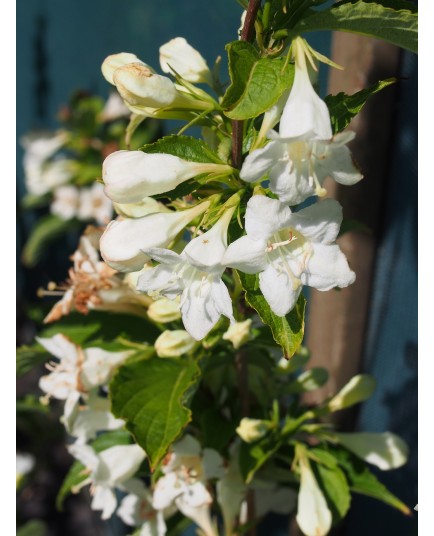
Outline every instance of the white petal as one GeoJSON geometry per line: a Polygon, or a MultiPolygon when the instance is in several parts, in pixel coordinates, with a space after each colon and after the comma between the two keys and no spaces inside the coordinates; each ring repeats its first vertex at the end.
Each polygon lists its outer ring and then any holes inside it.
{"type": "Polygon", "coordinates": [[[332,515],[322,492],[318,485],[314,476],[307,462],[300,460],[300,489],[298,497],[298,509],[296,519],[303,533],[307,536],[326,536],[331,528],[332,520],[332,515]]]}
{"type": "Polygon", "coordinates": [[[224,473],[223,460],[219,453],[213,449],[209,448],[205,448],[203,451],[202,458],[203,467],[204,469],[205,479],[220,478],[222,477],[224,473]]]}
{"type": "Polygon", "coordinates": [[[294,82],[289,97],[282,114],[279,131],[280,135],[285,138],[292,137],[296,137],[311,133],[313,138],[323,140],[330,139],[332,135],[331,125],[329,112],[327,106],[316,93],[311,84],[308,73],[306,68],[300,68],[296,65],[294,82]]]}
{"type": "Polygon", "coordinates": [[[40,344],[51,354],[66,363],[67,363],[72,367],[76,366],[78,359],[78,347],[70,340],[62,334],[57,334],[50,338],[43,338],[37,337],[36,340],[40,344]]]}
{"type": "Polygon", "coordinates": [[[267,259],[265,253],[267,243],[265,239],[259,239],[255,240],[248,236],[244,236],[230,244],[225,253],[222,260],[222,265],[238,269],[243,272],[250,274],[258,273],[266,268],[267,264],[267,259]]]}
{"type": "Polygon", "coordinates": [[[176,474],[172,472],[160,478],[155,485],[153,496],[153,508],[157,510],[163,510],[171,506],[177,497],[186,491],[186,487],[178,478],[176,474]]]}
{"type": "Polygon", "coordinates": [[[177,37],[162,45],[159,50],[160,54],[160,65],[163,72],[172,74],[174,69],[181,77],[190,82],[195,83],[203,82],[212,84],[212,77],[206,62],[199,52],[192,47],[183,37],[177,37]]]}
{"type": "Polygon", "coordinates": [[[128,64],[133,63],[141,63],[145,65],[137,56],[131,53],[120,53],[108,56],[104,61],[101,67],[102,73],[104,77],[110,84],[114,85],[113,76],[115,70],[128,64]]]}
{"type": "Polygon", "coordinates": [[[258,181],[263,177],[274,164],[276,160],[282,157],[284,150],[283,146],[277,142],[270,142],[263,148],[255,150],[250,154],[247,157],[244,162],[240,172],[240,178],[249,183],[258,181]]]}
{"type": "Polygon", "coordinates": [[[129,351],[117,352],[109,352],[99,348],[88,348],[84,350],[85,360],[82,367],[82,371],[80,377],[85,387],[88,389],[106,384],[109,380],[111,375],[118,366],[130,356],[133,352],[129,351]]]}
{"type": "Polygon", "coordinates": [[[277,200],[260,195],[256,195],[251,197],[247,204],[247,208],[245,218],[245,226],[247,234],[253,239],[263,238],[267,239],[277,231],[288,226],[288,222],[290,221],[291,211],[288,207],[284,205],[277,200]]]}
{"type": "Polygon", "coordinates": [[[145,292],[158,292],[171,299],[172,299],[179,295],[183,290],[182,279],[177,278],[175,277],[171,266],[167,266],[163,264],[145,272],[139,277],[137,285],[137,290],[145,292]]]}
{"type": "MultiPolygon", "coordinates": [[[[120,445],[108,448],[99,453],[99,456],[101,463],[104,467],[104,471],[100,471],[105,475],[107,470],[108,478],[108,482],[112,485],[117,485],[127,480],[133,476],[139,468],[146,456],[146,455],[142,448],[134,444],[132,445],[120,445]]],[[[95,478],[98,478],[97,474],[95,478]]]]}
{"type": "Polygon", "coordinates": [[[342,220],[342,207],[338,202],[332,199],[325,199],[295,213],[292,218],[292,224],[294,229],[313,242],[320,242],[324,244],[330,244],[336,240],[342,220]]]}
{"type": "Polygon", "coordinates": [[[260,289],[273,312],[278,316],[285,316],[295,305],[302,288],[301,283],[295,290],[293,282],[286,271],[277,271],[270,263],[265,271],[261,272],[259,277],[260,289]]]}
{"type": "Polygon", "coordinates": [[[347,260],[345,256],[337,245],[325,245],[312,243],[312,254],[308,261],[306,270],[301,277],[303,284],[310,286],[322,291],[330,290],[335,287],[343,288],[348,286],[354,282],[356,277],[354,272],[350,270],[347,260]]]}
{"type": "Polygon", "coordinates": [[[97,453],[88,445],[83,445],[78,443],[74,443],[74,444],[68,447],[68,450],[74,458],[75,458],[93,473],[97,471],[100,464],[100,460],[97,453]]]}
{"type": "Polygon", "coordinates": [[[45,392],[51,396],[60,400],[66,400],[73,392],[77,390],[77,371],[59,372],[54,371],[51,374],[41,377],[39,381],[39,387],[45,392]]]}
{"type": "Polygon", "coordinates": [[[94,510],[102,510],[101,519],[106,520],[110,518],[116,510],[117,502],[116,497],[114,492],[111,488],[97,485],[94,489],[93,499],[90,507],[94,510]]]}
{"type": "Polygon", "coordinates": [[[312,179],[309,174],[309,163],[307,159],[299,161],[294,161],[288,160],[277,162],[271,169],[269,174],[270,182],[270,190],[277,195],[282,203],[293,205],[300,203],[315,193],[312,179]]]}
{"type": "Polygon", "coordinates": [[[344,145],[338,145],[333,143],[326,147],[322,157],[315,159],[315,170],[321,183],[329,176],[333,178],[338,183],[346,185],[353,185],[360,181],[363,177],[353,160],[350,150],[344,145]]]}
{"type": "Polygon", "coordinates": [[[382,470],[389,470],[399,468],[407,462],[409,451],[408,447],[404,441],[396,435],[390,432],[382,433],[333,433],[333,436],[343,445],[365,461],[378,467],[382,470]]]}
{"type": "Polygon", "coordinates": [[[189,457],[196,456],[200,456],[201,452],[201,446],[198,440],[196,440],[192,435],[186,434],[185,436],[174,444],[172,449],[176,457],[181,457],[185,456],[189,457]]]}

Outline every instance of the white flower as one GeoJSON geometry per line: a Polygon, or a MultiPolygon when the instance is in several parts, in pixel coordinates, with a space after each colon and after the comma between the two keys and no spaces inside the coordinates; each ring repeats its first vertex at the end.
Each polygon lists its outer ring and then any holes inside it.
{"type": "Polygon", "coordinates": [[[255,150],[246,158],[239,176],[247,182],[257,182],[268,172],[271,191],[278,195],[281,202],[293,205],[301,202],[311,195],[323,196],[326,192],[322,185],[328,175],[341,184],[351,185],[361,180],[362,176],[354,164],[349,149],[344,145],[354,138],[354,133],[349,132],[332,135],[330,116],[326,105],[316,93],[311,84],[306,63],[304,42],[300,37],[292,41],[295,52],[295,75],[294,82],[280,121],[279,134],[272,130],[268,131],[268,136],[272,141],[263,148],[255,150]]]}
{"type": "Polygon", "coordinates": [[[369,463],[376,466],[382,470],[389,470],[399,468],[407,462],[409,451],[408,447],[404,441],[396,435],[390,432],[378,433],[341,433],[333,432],[332,437],[345,447],[364,460],[369,463]]]}
{"type": "Polygon", "coordinates": [[[325,498],[320,488],[310,467],[308,460],[303,457],[300,460],[300,488],[298,498],[298,506],[296,520],[303,533],[307,536],[324,536],[328,534],[332,524],[332,515],[329,509],[325,498]]]}
{"type": "Polygon", "coordinates": [[[68,433],[75,438],[77,443],[85,443],[96,437],[98,432],[116,430],[122,428],[125,424],[124,420],[115,418],[110,409],[110,399],[99,397],[94,391],[90,391],[86,399],[86,405],[80,405],[76,403],[65,405],[65,412],[62,421],[68,433]]]}
{"type": "Polygon", "coordinates": [[[164,193],[170,191],[183,182],[198,175],[206,173],[227,173],[231,171],[231,166],[209,163],[190,162],[169,154],[151,154],[140,151],[133,151],[121,150],[110,154],[103,163],[103,177],[106,195],[118,203],[138,203],[145,197],[164,193]]]}
{"type": "Polygon", "coordinates": [[[145,452],[137,445],[115,446],[97,453],[89,446],[76,443],[68,448],[69,452],[77,459],[81,462],[90,473],[89,478],[79,484],[80,488],[91,482],[91,495],[93,496],[91,507],[94,510],[102,510],[102,519],[109,519],[116,509],[117,501],[114,489],[116,488],[123,489],[123,484],[127,483],[138,469],[145,458],[145,452]]]}
{"type": "Polygon", "coordinates": [[[16,487],[19,488],[25,476],[32,471],[35,465],[35,459],[33,455],[26,453],[20,453],[16,452],[16,487]]]}
{"type": "Polygon", "coordinates": [[[131,479],[124,487],[131,492],[127,496],[123,498],[119,507],[116,512],[125,524],[132,526],[142,526],[138,536],[164,536],[166,533],[166,527],[163,512],[155,510],[152,505],[152,494],[139,479],[131,479]]]}
{"type": "Polygon", "coordinates": [[[94,388],[106,384],[117,367],[131,355],[131,351],[115,352],[108,352],[99,348],[90,348],[84,349],[75,344],[63,335],[57,334],[50,338],[40,338],[36,339],[47,351],[58,359],[60,363],[49,363],[50,374],[40,378],[39,386],[49,396],[66,401],[73,406],[78,403],[80,396],[84,395],[94,388]]]}
{"type": "Polygon", "coordinates": [[[101,255],[108,265],[117,270],[125,272],[141,270],[150,257],[144,252],[152,248],[167,246],[192,220],[209,208],[209,202],[204,202],[189,209],[183,211],[163,213],[152,213],[140,218],[132,219],[118,219],[109,223],[100,241],[101,255]]]}
{"type": "Polygon", "coordinates": [[[181,318],[181,314],[179,308],[179,299],[172,300],[163,297],[152,302],[147,311],[148,317],[155,322],[162,323],[166,323],[175,321],[181,318]]]}
{"type": "Polygon", "coordinates": [[[195,340],[184,330],[166,330],[157,338],[154,344],[156,352],[159,357],[178,357],[191,351],[197,344],[195,340]]]}
{"type": "Polygon", "coordinates": [[[304,284],[323,291],[338,287],[343,288],[355,281],[355,274],[349,268],[345,256],[335,242],[342,219],[342,211],[338,202],[328,199],[295,213],[277,200],[257,195],[248,201],[245,219],[245,227],[248,234],[230,244],[223,258],[222,263],[247,273],[260,273],[259,278],[260,289],[275,315],[285,316],[294,306],[304,284]]]}
{"type": "Polygon", "coordinates": [[[247,443],[251,443],[256,441],[266,435],[270,428],[270,423],[259,419],[254,419],[245,417],[241,419],[240,423],[236,430],[237,433],[243,441],[247,443]]]}
{"type": "Polygon", "coordinates": [[[25,136],[21,141],[25,151],[23,162],[26,186],[28,192],[34,195],[43,195],[56,187],[69,181],[73,176],[75,169],[74,161],[61,157],[52,160],[52,157],[64,146],[68,139],[67,133],[63,132],[57,132],[55,133],[36,133],[25,136]]]}
{"type": "Polygon", "coordinates": [[[115,71],[119,68],[132,63],[136,63],[141,64],[148,67],[145,63],[140,60],[135,54],[129,53],[119,53],[112,55],[108,56],[104,61],[101,67],[101,70],[104,77],[110,84],[114,85],[113,75],[115,71]]]}
{"type": "Polygon", "coordinates": [[[233,345],[234,349],[237,349],[247,342],[249,340],[252,321],[252,319],[248,319],[241,322],[236,322],[230,325],[228,329],[223,335],[223,340],[229,340],[233,345]]]}
{"type": "Polygon", "coordinates": [[[212,502],[212,497],[206,487],[207,481],[212,478],[220,478],[224,471],[221,457],[216,451],[206,448],[202,451],[199,443],[192,437],[187,435],[181,440],[173,445],[172,450],[163,463],[162,470],[165,475],[156,482],[153,498],[153,507],[158,510],[163,510],[175,504],[182,514],[191,519],[203,530],[206,536],[215,536],[215,532],[210,515],[210,506],[212,502]]]}
{"type": "Polygon", "coordinates": [[[60,186],[54,190],[54,199],[50,207],[50,212],[64,220],[70,220],[76,216],[79,204],[79,190],[75,186],[69,185],[60,186]]]}
{"type": "Polygon", "coordinates": [[[332,412],[339,411],[368,399],[373,393],[376,386],[376,382],[374,378],[366,374],[359,374],[350,379],[350,380],[327,404],[327,408],[332,412]]]}
{"type": "Polygon", "coordinates": [[[133,218],[137,218],[142,217],[146,215],[158,212],[170,212],[170,210],[162,203],[156,200],[151,197],[145,197],[137,203],[113,203],[114,208],[118,214],[124,217],[133,218]]]}
{"type": "Polygon", "coordinates": [[[100,119],[106,122],[113,121],[117,119],[129,116],[131,113],[117,92],[111,92],[100,115],[100,119]]]}
{"type": "Polygon", "coordinates": [[[199,52],[192,47],[183,37],[178,37],[171,40],[160,47],[160,65],[163,72],[168,73],[172,73],[171,68],[184,79],[193,83],[206,83],[212,86],[212,76],[206,62],[199,52]]]}
{"type": "Polygon", "coordinates": [[[96,182],[89,188],[84,188],[80,190],[80,196],[77,217],[81,220],[96,220],[97,223],[102,225],[108,223],[113,215],[113,206],[111,201],[105,194],[103,185],[96,182]]]}
{"type": "Polygon", "coordinates": [[[227,246],[227,229],[235,208],[230,208],[210,230],[192,240],[184,249],[180,255],[172,251],[156,248],[145,250],[148,255],[159,262],[159,266],[144,273],[139,279],[137,289],[143,291],[157,293],[171,299],[181,294],[180,308],[184,325],[189,334],[197,340],[203,339],[217,322],[222,314],[233,321],[232,302],[228,291],[221,278],[225,268],[221,262],[227,246]]]}

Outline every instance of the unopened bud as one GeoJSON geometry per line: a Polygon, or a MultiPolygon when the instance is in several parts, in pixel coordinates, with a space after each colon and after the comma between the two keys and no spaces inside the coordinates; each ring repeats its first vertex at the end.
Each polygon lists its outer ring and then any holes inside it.
{"type": "Polygon", "coordinates": [[[160,335],[155,342],[154,346],[158,356],[163,358],[168,357],[178,357],[191,351],[197,344],[195,340],[191,337],[187,331],[183,330],[177,330],[171,331],[167,330],[160,335]]]}
{"type": "Polygon", "coordinates": [[[239,348],[249,340],[250,332],[252,321],[250,318],[242,322],[236,322],[230,325],[228,329],[223,335],[223,339],[228,340],[232,343],[235,349],[239,348]]]}

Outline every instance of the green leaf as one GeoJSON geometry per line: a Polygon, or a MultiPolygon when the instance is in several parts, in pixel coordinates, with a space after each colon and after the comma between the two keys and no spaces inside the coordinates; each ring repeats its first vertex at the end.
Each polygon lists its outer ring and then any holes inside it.
{"type": "Polygon", "coordinates": [[[333,134],[341,132],[349,125],[351,121],[361,110],[369,97],[396,82],[396,78],[390,78],[378,82],[370,87],[357,92],[352,95],[348,95],[342,92],[341,92],[336,95],[329,95],[324,99],[329,109],[332,124],[333,134]]]}
{"type": "Polygon", "coordinates": [[[132,433],[136,441],[147,453],[151,466],[155,467],[166,453],[170,445],[174,442],[191,419],[191,412],[185,405],[188,390],[194,385],[200,372],[197,364],[176,360],[153,358],[125,364],[119,368],[110,384],[110,395],[112,403],[112,411],[116,417],[126,420],[128,430],[132,433]]]}
{"type": "Polygon", "coordinates": [[[117,431],[108,432],[100,435],[91,443],[92,447],[96,452],[100,452],[117,445],[128,445],[133,443],[133,441],[130,433],[125,430],[115,430],[117,431]]]}
{"type": "Polygon", "coordinates": [[[259,288],[259,279],[258,275],[251,275],[238,272],[241,281],[245,292],[247,303],[257,311],[262,321],[270,327],[275,341],[282,347],[285,357],[289,359],[292,355],[293,356],[302,343],[304,332],[304,317],[306,301],[303,295],[300,295],[295,306],[286,317],[277,317],[271,310],[267,302],[263,296],[259,288]]]}
{"type": "Polygon", "coordinates": [[[229,58],[229,68],[232,84],[228,87],[221,104],[225,114],[232,119],[243,120],[255,117],[263,113],[272,107],[286,90],[292,86],[294,75],[294,66],[286,61],[286,58],[261,58],[253,45],[244,41],[235,41],[226,46],[229,58]]]}
{"type": "Polygon", "coordinates": [[[47,215],[37,223],[23,249],[22,256],[22,261],[25,266],[30,267],[34,267],[39,261],[43,253],[49,244],[53,242],[70,230],[82,224],[74,220],[65,220],[53,215],[47,215]]]}
{"type": "MultiPolygon", "coordinates": [[[[307,32],[323,30],[343,31],[365,35],[380,39],[417,53],[417,38],[418,18],[416,13],[409,9],[397,10],[379,3],[359,0],[339,3],[327,10],[315,12],[299,21],[294,28],[290,28],[291,36],[295,36],[307,32]]],[[[395,3],[387,2],[388,6],[395,3]]]]}
{"type": "Polygon", "coordinates": [[[43,405],[36,396],[31,394],[27,394],[23,399],[17,399],[16,404],[16,412],[21,413],[36,412],[46,414],[50,411],[47,405],[43,405]]]}
{"type": "Polygon", "coordinates": [[[41,520],[35,519],[28,522],[24,525],[19,528],[16,533],[16,536],[45,536],[47,533],[47,527],[46,523],[41,520]]]}
{"type": "Polygon", "coordinates": [[[22,209],[26,210],[30,210],[38,208],[45,206],[49,204],[51,199],[51,195],[49,194],[39,195],[27,193],[21,200],[20,204],[22,209]]]}
{"type": "Polygon", "coordinates": [[[288,394],[297,394],[305,392],[312,391],[319,388],[325,384],[328,380],[329,375],[327,370],[323,368],[312,368],[302,373],[292,382],[288,385],[283,388],[284,392],[288,394]]]}
{"type": "Polygon", "coordinates": [[[364,462],[351,453],[343,447],[330,447],[330,451],[338,461],[338,464],[342,467],[346,474],[351,491],[371,497],[381,501],[399,510],[406,515],[410,515],[411,511],[405,504],[388,490],[369,469],[364,462]]]}
{"type": "Polygon", "coordinates": [[[16,356],[16,372],[17,378],[25,374],[35,367],[45,363],[49,357],[48,352],[38,344],[35,344],[31,346],[22,346],[17,349],[16,356]]]}
{"type": "Polygon", "coordinates": [[[199,139],[187,136],[182,136],[172,135],[161,138],[157,142],[143,146],[139,149],[144,152],[153,154],[158,153],[163,153],[173,155],[188,161],[203,163],[210,163],[225,164],[219,158],[216,153],[213,152],[206,143],[199,139]]]}
{"type": "Polygon", "coordinates": [[[220,452],[229,444],[235,433],[236,426],[225,418],[215,407],[209,407],[203,411],[200,417],[200,421],[203,438],[203,446],[206,447],[211,448],[220,452]]]}
{"type": "Polygon", "coordinates": [[[63,508],[64,499],[72,493],[73,489],[81,484],[88,476],[85,468],[79,461],[75,461],[70,468],[67,474],[57,495],[55,505],[56,503],[56,508],[61,512],[63,508]]]}
{"type": "Polygon", "coordinates": [[[318,484],[322,490],[333,516],[333,523],[335,524],[344,518],[349,509],[351,501],[351,495],[347,480],[343,471],[337,466],[331,468],[321,464],[312,464],[318,484]]]}
{"type": "Polygon", "coordinates": [[[242,442],[239,451],[239,465],[242,477],[247,484],[251,482],[255,474],[278,450],[281,447],[282,443],[274,434],[269,434],[260,440],[253,443],[248,443],[242,442]]]}

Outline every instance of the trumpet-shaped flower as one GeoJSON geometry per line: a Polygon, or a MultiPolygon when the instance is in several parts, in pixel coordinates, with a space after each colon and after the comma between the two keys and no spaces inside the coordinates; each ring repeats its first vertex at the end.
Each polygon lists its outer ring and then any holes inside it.
{"type": "Polygon", "coordinates": [[[217,322],[222,314],[233,321],[232,302],[228,291],[221,278],[225,268],[221,261],[227,247],[227,230],[234,208],[230,208],[210,230],[194,239],[188,244],[180,255],[172,251],[158,248],[148,249],[145,253],[161,264],[146,272],[139,278],[137,289],[143,291],[159,294],[171,299],[181,294],[180,308],[184,325],[189,334],[197,340],[202,340],[217,322]]]}
{"type": "Polygon", "coordinates": [[[122,490],[139,468],[146,456],[144,451],[137,445],[124,445],[112,447],[97,453],[89,446],[76,443],[68,448],[69,452],[84,465],[90,476],[82,482],[73,491],[77,491],[86,485],[91,483],[91,492],[92,498],[91,508],[94,510],[102,510],[102,519],[109,519],[116,509],[117,505],[116,495],[114,490],[118,488],[122,490]]]}
{"type": "Polygon", "coordinates": [[[322,196],[326,193],[322,185],[326,177],[331,177],[339,183],[350,186],[361,180],[362,176],[354,164],[349,149],[344,145],[354,138],[354,133],[349,132],[332,135],[330,116],[326,105],[315,92],[310,81],[302,39],[298,38],[293,41],[295,53],[295,76],[293,85],[280,120],[279,134],[272,130],[268,131],[268,136],[272,141],[263,148],[255,150],[246,158],[239,176],[247,182],[256,182],[268,174],[271,191],[278,195],[280,201],[292,205],[299,203],[314,194],[322,196]]]}
{"type": "Polygon", "coordinates": [[[128,272],[141,270],[150,257],[146,252],[152,248],[165,247],[195,218],[204,212],[209,206],[209,202],[204,202],[185,211],[161,213],[152,213],[140,218],[132,219],[118,219],[110,222],[101,238],[100,244],[101,254],[106,263],[116,270],[128,272]]]}
{"type": "Polygon", "coordinates": [[[95,183],[89,188],[84,188],[80,190],[80,196],[77,217],[81,220],[95,220],[98,224],[103,225],[107,224],[113,216],[113,206],[109,198],[105,194],[103,185],[99,183],[95,183]]]}
{"type": "Polygon", "coordinates": [[[207,481],[212,478],[218,478],[224,475],[223,462],[220,456],[215,450],[206,448],[201,452],[201,447],[197,440],[190,436],[186,436],[181,440],[174,444],[172,450],[163,463],[162,470],[165,475],[156,482],[153,498],[153,507],[157,510],[162,510],[174,505],[187,517],[193,520],[204,532],[206,536],[215,536],[215,531],[212,524],[209,507],[212,502],[212,498],[207,488],[207,481]]]}
{"type": "Polygon", "coordinates": [[[346,258],[335,242],[342,219],[342,211],[338,202],[328,199],[295,213],[277,200],[257,195],[249,199],[245,217],[245,226],[247,234],[231,244],[223,258],[222,263],[250,274],[259,273],[259,283],[261,291],[275,314],[284,317],[294,306],[304,284],[323,291],[338,287],[343,288],[355,281],[355,274],[349,268],[346,258]]]}
{"type": "Polygon", "coordinates": [[[105,191],[108,197],[118,203],[138,203],[145,197],[164,193],[172,190],[185,181],[195,176],[206,173],[227,173],[231,171],[231,166],[212,163],[204,163],[190,162],[169,154],[150,154],[139,151],[120,150],[110,154],[103,163],[103,178],[105,186],[105,191]]]}
{"type": "Polygon", "coordinates": [[[172,69],[183,78],[188,81],[194,83],[206,83],[212,86],[212,75],[205,60],[198,51],[193,48],[183,37],[178,37],[171,40],[160,47],[160,65],[163,72],[168,73],[173,73],[172,69]]]}
{"type": "Polygon", "coordinates": [[[134,53],[122,53],[114,54],[107,57],[104,61],[101,67],[101,70],[104,77],[110,84],[115,85],[113,78],[114,72],[118,69],[126,65],[133,64],[140,64],[151,69],[147,65],[138,58],[134,53]]]}

